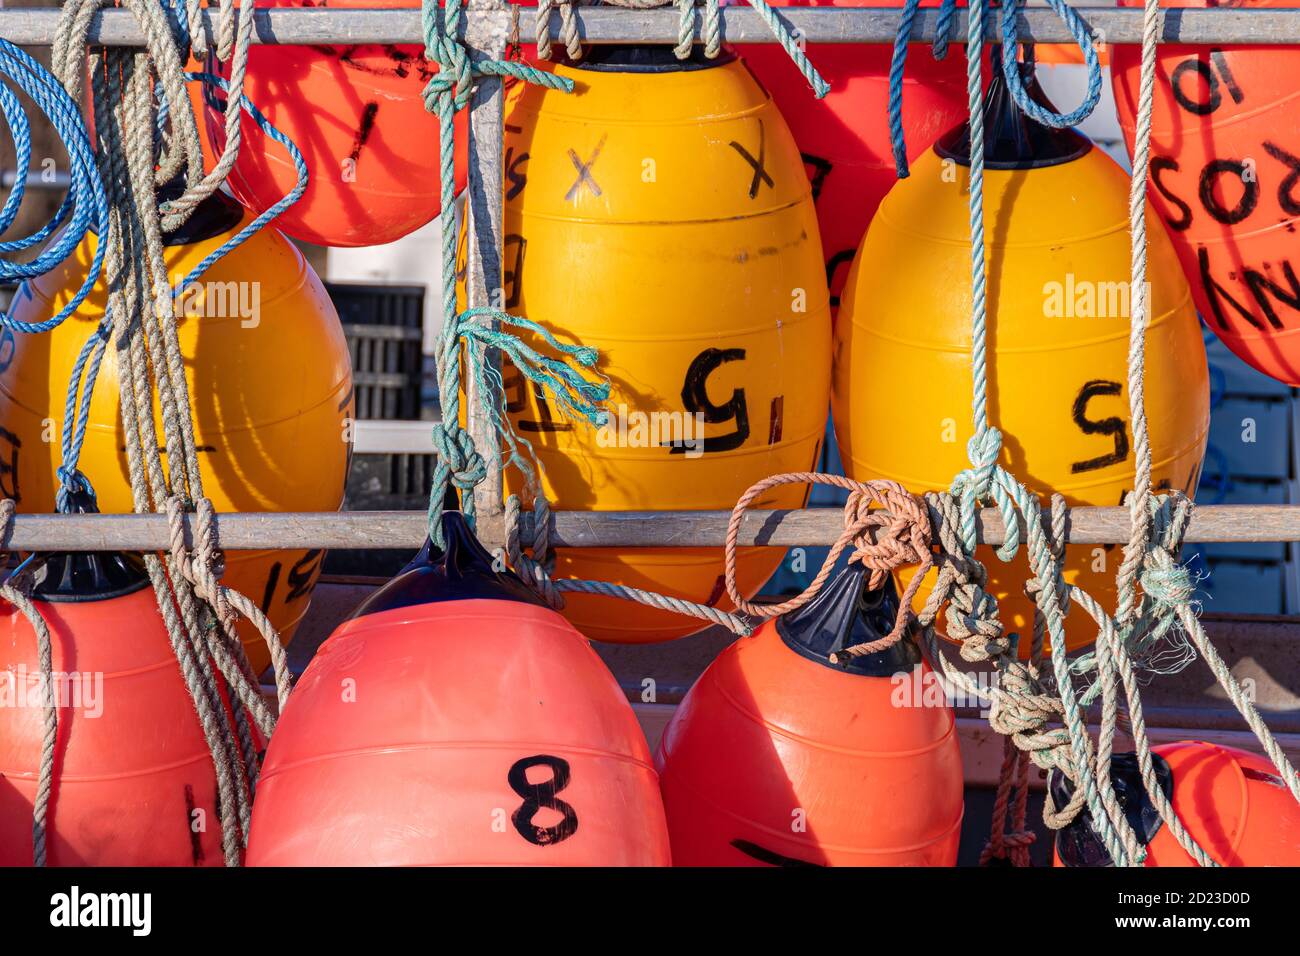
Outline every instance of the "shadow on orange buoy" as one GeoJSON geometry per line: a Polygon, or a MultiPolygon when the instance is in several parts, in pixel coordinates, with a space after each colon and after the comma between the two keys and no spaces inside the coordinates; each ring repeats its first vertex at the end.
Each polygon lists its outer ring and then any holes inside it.
{"type": "Polygon", "coordinates": [[[891,579],[872,591],[860,565],[842,572],[803,608],[767,622],[751,637],[739,639],[719,655],[691,689],[664,732],[657,756],[675,866],[955,865],[963,813],[962,769],[953,712],[910,634],[886,650],[833,665],[829,656],[850,646],[878,639],[892,631],[899,602],[891,579]]]}

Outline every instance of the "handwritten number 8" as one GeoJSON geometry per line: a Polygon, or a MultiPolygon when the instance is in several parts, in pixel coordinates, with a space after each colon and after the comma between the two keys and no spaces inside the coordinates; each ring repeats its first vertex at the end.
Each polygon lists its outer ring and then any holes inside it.
{"type": "Polygon", "coordinates": [[[508,779],[511,789],[525,800],[511,817],[516,830],[526,841],[539,846],[553,845],[567,839],[578,830],[578,817],[572,805],[556,798],[556,794],[569,784],[571,775],[569,763],[564,759],[549,755],[536,755],[518,760],[509,770],[508,779]],[[553,810],[563,815],[561,822],[553,826],[543,827],[534,823],[533,818],[542,807],[553,810]],[[528,781],[527,772],[531,767],[548,767],[552,773],[551,779],[535,784],[528,781]]]}

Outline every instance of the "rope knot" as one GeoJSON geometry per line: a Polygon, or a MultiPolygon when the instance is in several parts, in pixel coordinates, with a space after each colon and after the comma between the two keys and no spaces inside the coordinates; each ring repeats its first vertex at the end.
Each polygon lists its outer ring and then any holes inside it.
{"type": "Polygon", "coordinates": [[[446,473],[446,478],[456,487],[464,491],[472,490],[486,475],[486,465],[481,455],[475,447],[471,435],[456,423],[438,423],[433,428],[433,439],[437,461],[437,471],[446,473]]]}

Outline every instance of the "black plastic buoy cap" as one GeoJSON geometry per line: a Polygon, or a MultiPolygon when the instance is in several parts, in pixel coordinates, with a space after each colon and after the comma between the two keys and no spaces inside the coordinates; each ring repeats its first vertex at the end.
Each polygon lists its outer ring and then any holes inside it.
{"type": "Polygon", "coordinates": [[[556,61],[574,69],[607,72],[651,74],[682,72],[707,69],[733,62],[737,55],[729,48],[724,47],[716,58],[708,58],[701,44],[693,44],[690,56],[684,59],[678,59],[672,46],[656,44],[600,44],[585,48],[581,59],[574,61],[562,54],[556,61]]]}
{"type": "MultiPolygon", "coordinates": [[[[1059,129],[1043,126],[1022,112],[1013,98],[1002,73],[1000,46],[994,46],[992,53],[992,80],[983,101],[985,168],[999,170],[1030,169],[1063,164],[1080,158],[1092,148],[1091,140],[1073,129],[1059,129]]],[[[965,166],[970,166],[970,128],[967,120],[938,139],[934,147],[936,154],[965,166]]],[[[1031,62],[1018,64],[1023,84],[1031,99],[1050,110],[1055,108],[1038,82],[1034,66],[1031,62]]]]}
{"type": "Polygon", "coordinates": [[[470,529],[460,511],[446,510],[440,519],[446,547],[438,549],[429,538],[415,557],[397,576],[373,594],[354,611],[350,618],[418,605],[472,599],[504,600],[545,606],[545,602],[512,572],[495,570],[493,557],[486,551],[470,529]]]}
{"type": "MultiPolygon", "coordinates": [[[[135,592],[148,585],[149,579],[142,560],[139,556],[122,552],[54,552],[37,557],[39,562],[31,572],[33,581],[31,592],[33,598],[52,603],[74,603],[106,600],[135,592]]],[[[90,492],[79,491],[69,494],[71,513],[96,514],[98,509],[90,492]]]]}
{"type": "MultiPolygon", "coordinates": [[[[1164,823],[1145,790],[1136,753],[1129,752],[1113,755],[1111,762],[1111,775],[1116,797],[1140,844],[1147,846],[1164,823]]],[[[1072,823],[1058,831],[1055,842],[1057,856],[1065,867],[1111,867],[1114,863],[1092,823],[1091,816],[1086,807],[1072,823]]],[[[1056,806],[1063,807],[1075,791],[1073,785],[1058,769],[1050,777],[1050,792],[1056,806]]],[[[1152,753],[1153,768],[1162,791],[1167,799],[1173,796],[1173,776],[1169,764],[1158,754],[1152,753]]]]}
{"type": "Polygon", "coordinates": [[[889,677],[901,672],[910,672],[923,658],[910,632],[884,651],[855,657],[838,653],[846,648],[881,639],[893,630],[899,607],[899,598],[890,575],[879,589],[869,589],[868,569],[856,563],[839,573],[806,605],[777,619],[776,629],[785,644],[799,655],[833,669],[864,676],[889,677]],[[833,654],[839,656],[836,662],[830,661],[833,654]]]}
{"type": "MultiPolygon", "coordinates": [[[[187,220],[176,229],[164,233],[164,245],[171,247],[198,243],[231,231],[239,224],[245,214],[244,206],[218,189],[199,203],[187,220]]],[[[176,176],[157,191],[158,203],[177,199],[184,193],[185,183],[182,176],[176,176]]]]}

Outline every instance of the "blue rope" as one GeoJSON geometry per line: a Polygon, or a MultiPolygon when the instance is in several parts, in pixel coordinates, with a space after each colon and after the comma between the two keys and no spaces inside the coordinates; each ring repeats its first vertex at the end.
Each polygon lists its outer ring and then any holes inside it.
{"type": "MultiPolygon", "coordinates": [[[[1024,0],[1008,0],[1002,11],[1002,71],[1013,100],[1024,113],[1041,125],[1057,128],[1075,127],[1090,116],[1100,98],[1103,79],[1099,60],[1087,26],[1066,0],[1048,0],[1049,6],[1066,24],[1083,55],[1088,72],[1088,86],[1083,102],[1073,111],[1063,114],[1050,110],[1032,99],[1025,88],[1016,57],[1018,39],[1017,16],[1024,0]]],[[[909,170],[902,116],[903,83],[909,38],[920,0],[906,0],[895,39],[891,61],[888,112],[892,151],[898,178],[907,178],[909,170]]],[[[955,24],[956,0],[943,0],[939,12],[933,49],[934,59],[943,60],[947,54],[955,24]]],[[[982,21],[991,0],[977,0],[971,5],[970,16],[982,21]]]]}
{"type": "MultiPolygon", "coordinates": [[[[89,480],[78,468],[89,416],[90,404],[112,325],[111,316],[106,312],[105,317],[83,346],[70,376],[65,403],[61,441],[62,463],[55,471],[61,482],[56,495],[56,506],[60,512],[68,510],[71,493],[81,492],[94,498],[94,490],[89,480]]],[[[295,168],[298,180],[290,193],[249,222],[246,226],[199,262],[172,290],[183,289],[202,275],[217,261],[238,247],[295,203],[304,193],[310,177],[301,151],[288,137],[269,122],[264,115],[245,96],[242,110],[255,121],[266,136],[285,147],[295,168]]],[[[186,79],[214,85],[225,93],[228,82],[214,74],[186,72],[186,79]]],[[[96,256],[103,255],[101,242],[96,249],[96,256]]],[[[107,236],[106,231],[98,231],[100,236],[107,236]]]]}
{"type": "MultiPolygon", "coordinates": [[[[21,49],[0,38],[0,74],[30,97],[49,119],[69,157],[70,189],[53,217],[36,232],[22,239],[0,242],[0,252],[17,252],[37,246],[54,236],[54,240],[27,264],[0,259],[0,280],[11,282],[24,281],[46,274],[66,261],[91,229],[103,235],[107,232],[108,208],[105,191],[79,107],[53,75],[21,49]]],[[[0,234],[12,227],[23,198],[31,160],[30,123],[15,93],[8,84],[0,84],[0,107],[16,147],[16,179],[11,192],[0,211],[0,234]]],[[[41,333],[57,327],[78,308],[96,284],[101,273],[104,251],[98,245],[80,289],[55,316],[33,324],[16,320],[7,312],[0,312],[0,324],[23,333],[41,333]]]]}

